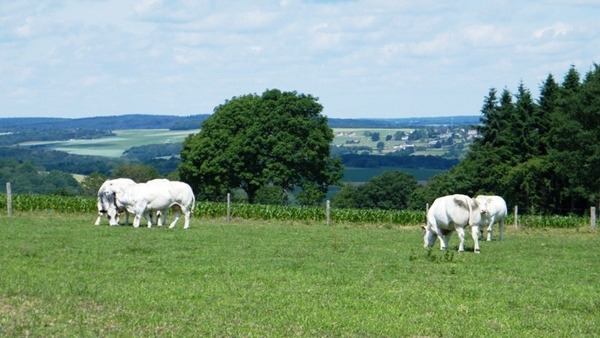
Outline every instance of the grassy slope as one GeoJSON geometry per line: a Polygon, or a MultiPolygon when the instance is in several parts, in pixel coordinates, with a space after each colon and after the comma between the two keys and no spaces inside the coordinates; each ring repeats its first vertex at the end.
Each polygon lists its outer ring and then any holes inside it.
{"type": "MultiPolygon", "coordinates": [[[[556,337],[599,336],[598,315],[600,309],[598,256],[592,249],[599,245],[599,235],[584,228],[567,230],[509,230],[504,242],[482,243],[482,255],[423,250],[419,229],[415,228],[386,229],[371,227],[245,222],[225,223],[195,218],[190,230],[177,229],[93,226],[94,214],[71,214],[39,213],[0,218],[0,336],[272,336],[367,336],[556,337]]],[[[457,245],[455,236],[450,245],[457,245]]]]}

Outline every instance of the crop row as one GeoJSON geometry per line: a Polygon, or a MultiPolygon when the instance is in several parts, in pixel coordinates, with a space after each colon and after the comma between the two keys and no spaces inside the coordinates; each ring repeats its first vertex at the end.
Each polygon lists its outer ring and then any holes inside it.
{"type": "MultiPolygon", "coordinates": [[[[230,218],[261,220],[286,221],[321,222],[327,222],[327,213],[325,207],[306,207],[248,204],[233,203],[230,207],[230,218]]],[[[331,223],[336,224],[352,223],[363,224],[382,224],[388,226],[397,225],[408,226],[425,224],[425,211],[397,210],[359,209],[339,209],[331,208],[329,217],[331,223]]],[[[19,212],[49,211],[71,213],[85,212],[93,213],[97,212],[97,199],[74,196],[39,195],[31,194],[17,194],[12,196],[12,211],[19,212]]],[[[519,226],[534,228],[550,227],[557,228],[576,228],[590,224],[589,217],[571,216],[558,216],[518,215],[519,226]]],[[[206,218],[222,218],[227,217],[227,204],[214,202],[197,202],[192,216],[206,218]]],[[[6,194],[0,194],[0,210],[7,210],[7,198],[6,194]]],[[[507,220],[507,226],[515,223],[511,214],[507,220]]]]}

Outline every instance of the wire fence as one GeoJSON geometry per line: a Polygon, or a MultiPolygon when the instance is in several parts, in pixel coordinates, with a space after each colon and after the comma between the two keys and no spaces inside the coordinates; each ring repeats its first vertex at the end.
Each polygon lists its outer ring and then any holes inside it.
{"type": "MultiPolygon", "coordinates": [[[[225,202],[210,202],[200,201],[196,203],[193,213],[193,217],[204,218],[220,218],[230,221],[234,219],[245,219],[273,221],[295,221],[323,223],[329,225],[352,223],[381,225],[385,227],[404,226],[418,226],[425,225],[427,205],[421,210],[388,210],[374,209],[332,208],[328,200],[324,206],[311,207],[238,203],[232,203],[228,195],[225,202]]],[[[9,217],[14,211],[23,212],[50,211],[68,213],[82,212],[87,213],[97,213],[97,199],[88,197],[26,194],[11,194],[9,182],[7,184],[7,194],[0,194],[0,210],[7,210],[9,217]]],[[[535,215],[519,214],[519,209],[516,205],[509,213],[505,224],[526,228],[576,228],[589,225],[592,229],[596,229],[596,208],[591,206],[589,213],[583,216],[535,215]]]]}

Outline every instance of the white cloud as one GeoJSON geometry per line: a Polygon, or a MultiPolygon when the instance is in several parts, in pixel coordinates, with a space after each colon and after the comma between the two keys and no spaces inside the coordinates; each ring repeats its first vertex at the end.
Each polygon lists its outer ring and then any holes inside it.
{"type": "Polygon", "coordinates": [[[475,46],[486,46],[501,45],[506,43],[506,39],[505,32],[497,28],[492,25],[478,25],[476,26],[470,26],[463,29],[463,33],[466,41],[475,46]]]}
{"type": "Polygon", "coordinates": [[[543,36],[548,36],[554,38],[561,36],[565,36],[572,30],[570,26],[562,22],[558,22],[550,26],[541,29],[535,30],[532,35],[533,38],[538,39],[545,37],[543,36]]]}
{"type": "Polygon", "coordinates": [[[161,113],[178,111],[185,115],[211,112],[213,107],[232,97],[271,88],[301,91],[320,97],[327,115],[337,117],[478,114],[482,99],[491,87],[512,87],[523,79],[535,93],[539,80],[552,71],[560,79],[571,63],[586,69],[594,62],[600,62],[600,24],[593,12],[596,1],[563,1],[519,2],[515,0],[499,0],[486,2],[381,0],[317,1],[292,0],[218,1],[115,0],[71,1],[40,0],[35,2],[0,2],[0,100],[5,108],[0,114],[24,114],[34,116],[50,111],[70,114],[119,114],[132,112],[161,113]],[[457,102],[443,102],[442,97],[455,97],[457,102]],[[108,95],[117,98],[109,105],[104,98],[108,95]]]}

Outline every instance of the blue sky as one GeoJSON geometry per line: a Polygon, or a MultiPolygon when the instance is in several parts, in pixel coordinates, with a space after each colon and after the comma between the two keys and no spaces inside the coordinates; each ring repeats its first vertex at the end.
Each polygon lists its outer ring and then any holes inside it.
{"type": "Polygon", "coordinates": [[[542,1],[504,0],[459,0],[419,1],[392,0],[308,1],[299,0],[191,1],[143,0],[11,1],[0,1],[0,117],[83,117],[134,114],[190,115],[212,113],[215,107],[234,97],[274,88],[314,95],[324,107],[323,114],[334,118],[401,117],[479,115],[483,100],[490,88],[515,90],[521,80],[537,99],[540,85],[550,72],[560,82],[572,64],[583,75],[600,59],[600,0],[542,1]]]}

